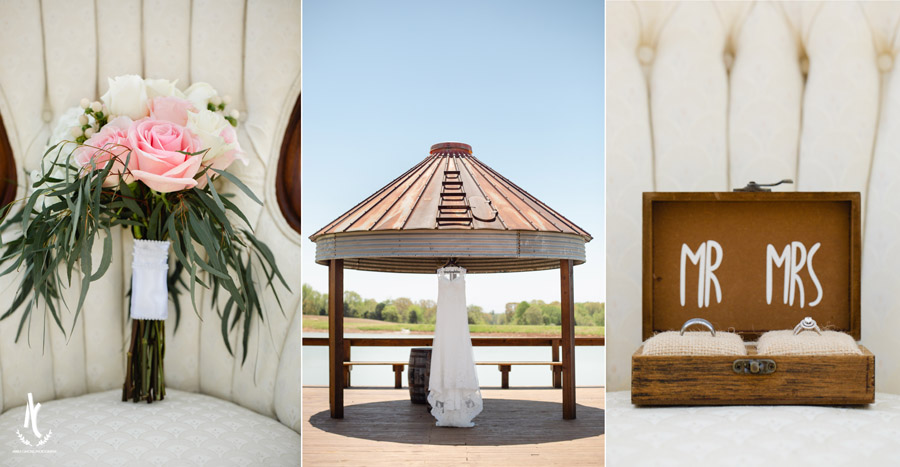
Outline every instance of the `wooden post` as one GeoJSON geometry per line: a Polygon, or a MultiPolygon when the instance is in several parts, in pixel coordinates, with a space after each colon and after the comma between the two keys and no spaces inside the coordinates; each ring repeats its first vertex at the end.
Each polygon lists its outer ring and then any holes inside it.
{"type": "Polygon", "coordinates": [[[395,375],[395,389],[402,389],[402,373],[404,369],[405,364],[394,364],[393,368],[395,375]]]}
{"type": "Polygon", "coordinates": [[[504,365],[500,364],[502,365],[498,365],[500,372],[501,370],[502,380],[501,385],[502,389],[509,389],[509,373],[511,370],[511,365],[504,365]]]}
{"type": "Polygon", "coordinates": [[[575,375],[574,348],[574,307],[573,260],[560,260],[561,286],[562,364],[563,419],[576,419],[575,375]]]}
{"type": "MultiPolygon", "coordinates": [[[[551,366],[552,376],[552,384],[553,388],[560,389],[562,386],[562,377],[561,373],[562,369],[560,366],[555,365],[551,366]]],[[[552,362],[559,362],[559,347],[560,339],[552,339],[551,343],[552,355],[552,362]]]]}
{"type": "Polygon", "coordinates": [[[344,374],[343,311],[343,259],[334,259],[329,261],[329,292],[328,303],[329,343],[330,410],[332,418],[343,419],[343,397],[344,383],[343,378],[344,374]]]}
{"type": "MultiPolygon", "coordinates": [[[[344,353],[343,358],[344,362],[351,362],[351,340],[344,340],[343,343],[344,353]]],[[[344,367],[344,388],[351,388],[351,374],[352,366],[346,365],[344,367]]]]}

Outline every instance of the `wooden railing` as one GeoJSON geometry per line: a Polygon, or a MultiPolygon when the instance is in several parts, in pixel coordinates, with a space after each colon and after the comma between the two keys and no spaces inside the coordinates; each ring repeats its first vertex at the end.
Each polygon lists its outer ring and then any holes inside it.
{"type": "MultiPolygon", "coordinates": [[[[560,361],[560,352],[561,338],[557,337],[472,337],[473,347],[551,347],[551,362],[518,362],[514,361],[498,362],[475,362],[481,365],[497,365],[502,377],[502,388],[509,388],[508,377],[512,365],[547,365],[551,367],[553,388],[562,388],[562,367],[560,361]]],[[[351,357],[351,350],[353,346],[362,347],[422,347],[433,346],[433,337],[375,338],[344,337],[344,377],[345,387],[350,387],[350,370],[355,365],[379,365],[392,366],[395,376],[395,388],[402,388],[402,371],[408,362],[352,362],[351,357]]],[[[575,346],[605,346],[605,337],[575,337],[575,346]]],[[[304,337],[301,342],[305,346],[329,346],[329,341],[327,337],[304,337]]]]}

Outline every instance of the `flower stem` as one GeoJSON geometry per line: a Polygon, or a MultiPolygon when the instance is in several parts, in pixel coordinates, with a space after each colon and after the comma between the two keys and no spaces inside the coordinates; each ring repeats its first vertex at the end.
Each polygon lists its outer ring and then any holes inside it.
{"type": "Polygon", "coordinates": [[[143,320],[133,319],[132,324],[132,343],[128,356],[126,379],[123,389],[123,401],[131,399],[135,402],[142,401],[151,402],[164,399],[165,394],[164,364],[165,348],[164,342],[165,334],[164,320],[143,320]]]}

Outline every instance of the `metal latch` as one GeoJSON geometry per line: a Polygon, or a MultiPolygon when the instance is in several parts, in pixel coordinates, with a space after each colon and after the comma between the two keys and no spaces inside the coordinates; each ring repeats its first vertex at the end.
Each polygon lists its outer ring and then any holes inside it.
{"type": "Polygon", "coordinates": [[[774,373],[776,370],[776,365],[775,361],[768,359],[738,359],[733,362],[733,369],[735,373],[742,374],[761,374],[761,375],[774,373]]]}
{"type": "Polygon", "coordinates": [[[768,184],[760,184],[754,181],[750,181],[745,187],[741,188],[736,188],[732,190],[735,192],[770,192],[772,187],[780,185],[786,183],[792,184],[794,182],[790,179],[785,179],[776,183],[768,184]]]}

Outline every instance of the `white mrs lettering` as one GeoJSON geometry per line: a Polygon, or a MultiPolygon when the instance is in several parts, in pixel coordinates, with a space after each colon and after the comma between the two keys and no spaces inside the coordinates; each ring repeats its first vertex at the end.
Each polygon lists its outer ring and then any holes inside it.
{"type": "Polygon", "coordinates": [[[773,267],[784,268],[783,294],[783,303],[793,306],[795,297],[799,295],[799,307],[804,308],[804,285],[798,274],[805,266],[817,291],[817,298],[809,304],[810,308],[820,304],[823,294],[823,289],[813,267],[813,258],[820,247],[821,243],[815,243],[808,251],[800,241],[794,241],[784,247],[780,256],[774,245],[768,243],[766,258],[766,296],[767,304],[771,304],[773,289],[773,267]]]}

